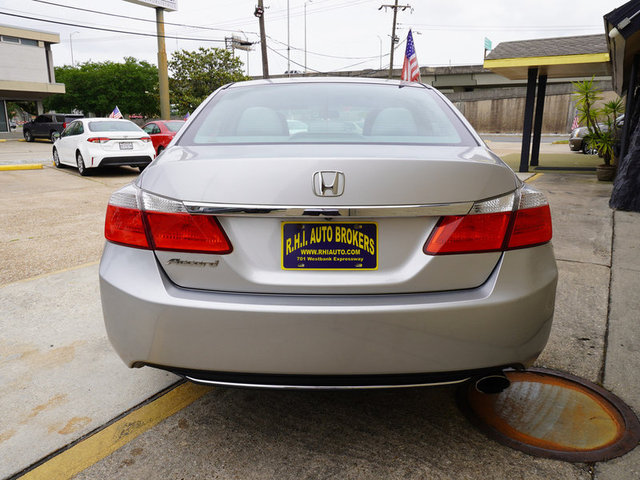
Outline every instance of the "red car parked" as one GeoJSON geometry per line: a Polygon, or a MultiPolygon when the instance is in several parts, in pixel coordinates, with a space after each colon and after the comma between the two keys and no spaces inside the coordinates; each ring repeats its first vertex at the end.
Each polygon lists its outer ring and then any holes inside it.
{"type": "Polygon", "coordinates": [[[159,120],[147,123],[141,128],[151,137],[153,145],[158,155],[164,150],[176,134],[185,123],[185,120],[159,120]]]}

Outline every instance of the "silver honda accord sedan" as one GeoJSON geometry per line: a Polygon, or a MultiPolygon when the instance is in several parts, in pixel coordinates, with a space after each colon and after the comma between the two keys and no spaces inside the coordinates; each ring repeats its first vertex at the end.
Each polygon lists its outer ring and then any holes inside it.
{"type": "Polygon", "coordinates": [[[106,243],[99,271],[102,303],[108,338],[129,367],[149,366],[168,370],[194,381],[214,384],[287,388],[354,388],[408,386],[451,383],[531,365],[545,347],[552,323],[557,278],[549,207],[544,195],[521,181],[485,144],[448,100],[436,90],[422,84],[369,79],[315,78],[249,81],[220,87],[199,107],[169,146],[133,183],[115,192],[108,203],[105,226],[106,243]]]}

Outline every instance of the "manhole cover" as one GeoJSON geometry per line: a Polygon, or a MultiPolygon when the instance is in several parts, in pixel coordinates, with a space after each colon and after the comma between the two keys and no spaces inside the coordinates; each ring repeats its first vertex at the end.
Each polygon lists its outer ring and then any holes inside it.
{"type": "Polygon", "coordinates": [[[499,394],[482,394],[475,387],[475,382],[467,382],[458,392],[459,405],[471,422],[490,437],[503,444],[533,455],[573,462],[598,462],[621,456],[634,448],[640,440],[640,424],[632,410],[617,397],[601,387],[571,375],[540,368],[533,368],[525,372],[509,371],[504,373],[511,382],[511,386],[499,394]]]}

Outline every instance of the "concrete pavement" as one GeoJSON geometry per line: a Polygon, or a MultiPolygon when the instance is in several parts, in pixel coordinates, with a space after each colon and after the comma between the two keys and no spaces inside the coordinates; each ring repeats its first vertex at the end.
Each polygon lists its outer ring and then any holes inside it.
{"type": "MultiPolygon", "coordinates": [[[[423,478],[640,479],[638,449],[618,459],[594,465],[572,464],[531,457],[490,441],[470,425],[455,406],[453,387],[380,392],[276,392],[217,388],[79,474],[78,479],[115,478],[423,478]]],[[[39,171],[0,172],[0,240],[4,277],[0,277],[0,452],[0,478],[11,477],[41,458],[93,431],[175,381],[175,377],[149,369],[126,370],[110,347],[104,334],[97,290],[97,261],[102,247],[101,226],[108,193],[136,175],[127,169],[86,179],[78,177],[74,169],[57,170],[49,167],[39,171]],[[79,256],[73,253],[79,240],[90,246],[79,256]],[[77,266],[70,270],[50,273],[61,265],[77,266]]],[[[563,370],[605,385],[640,413],[640,335],[637,330],[640,280],[640,214],[609,211],[607,203],[611,185],[598,183],[593,175],[544,174],[532,181],[549,195],[554,221],[554,243],[560,274],[555,321],[550,342],[537,365],[563,370]]]]}

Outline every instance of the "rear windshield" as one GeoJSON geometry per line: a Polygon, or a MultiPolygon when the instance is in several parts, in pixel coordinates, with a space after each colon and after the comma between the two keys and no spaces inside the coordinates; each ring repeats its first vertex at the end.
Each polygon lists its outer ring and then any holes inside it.
{"type": "Polygon", "coordinates": [[[166,121],[165,124],[169,131],[173,132],[177,132],[184,126],[185,122],[183,121],[166,121]]]}
{"type": "Polygon", "coordinates": [[[127,131],[138,132],[141,130],[138,126],[131,122],[127,121],[113,121],[106,120],[102,121],[90,121],[88,124],[90,131],[95,132],[104,132],[123,131],[127,131]]]}
{"type": "Polygon", "coordinates": [[[477,142],[451,108],[436,93],[424,87],[350,83],[301,83],[251,86],[232,88],[219,92],[196,117],[178,143],[182,145],[279,143],[347,143],[453,145],[476,146],[477,142]]]}

